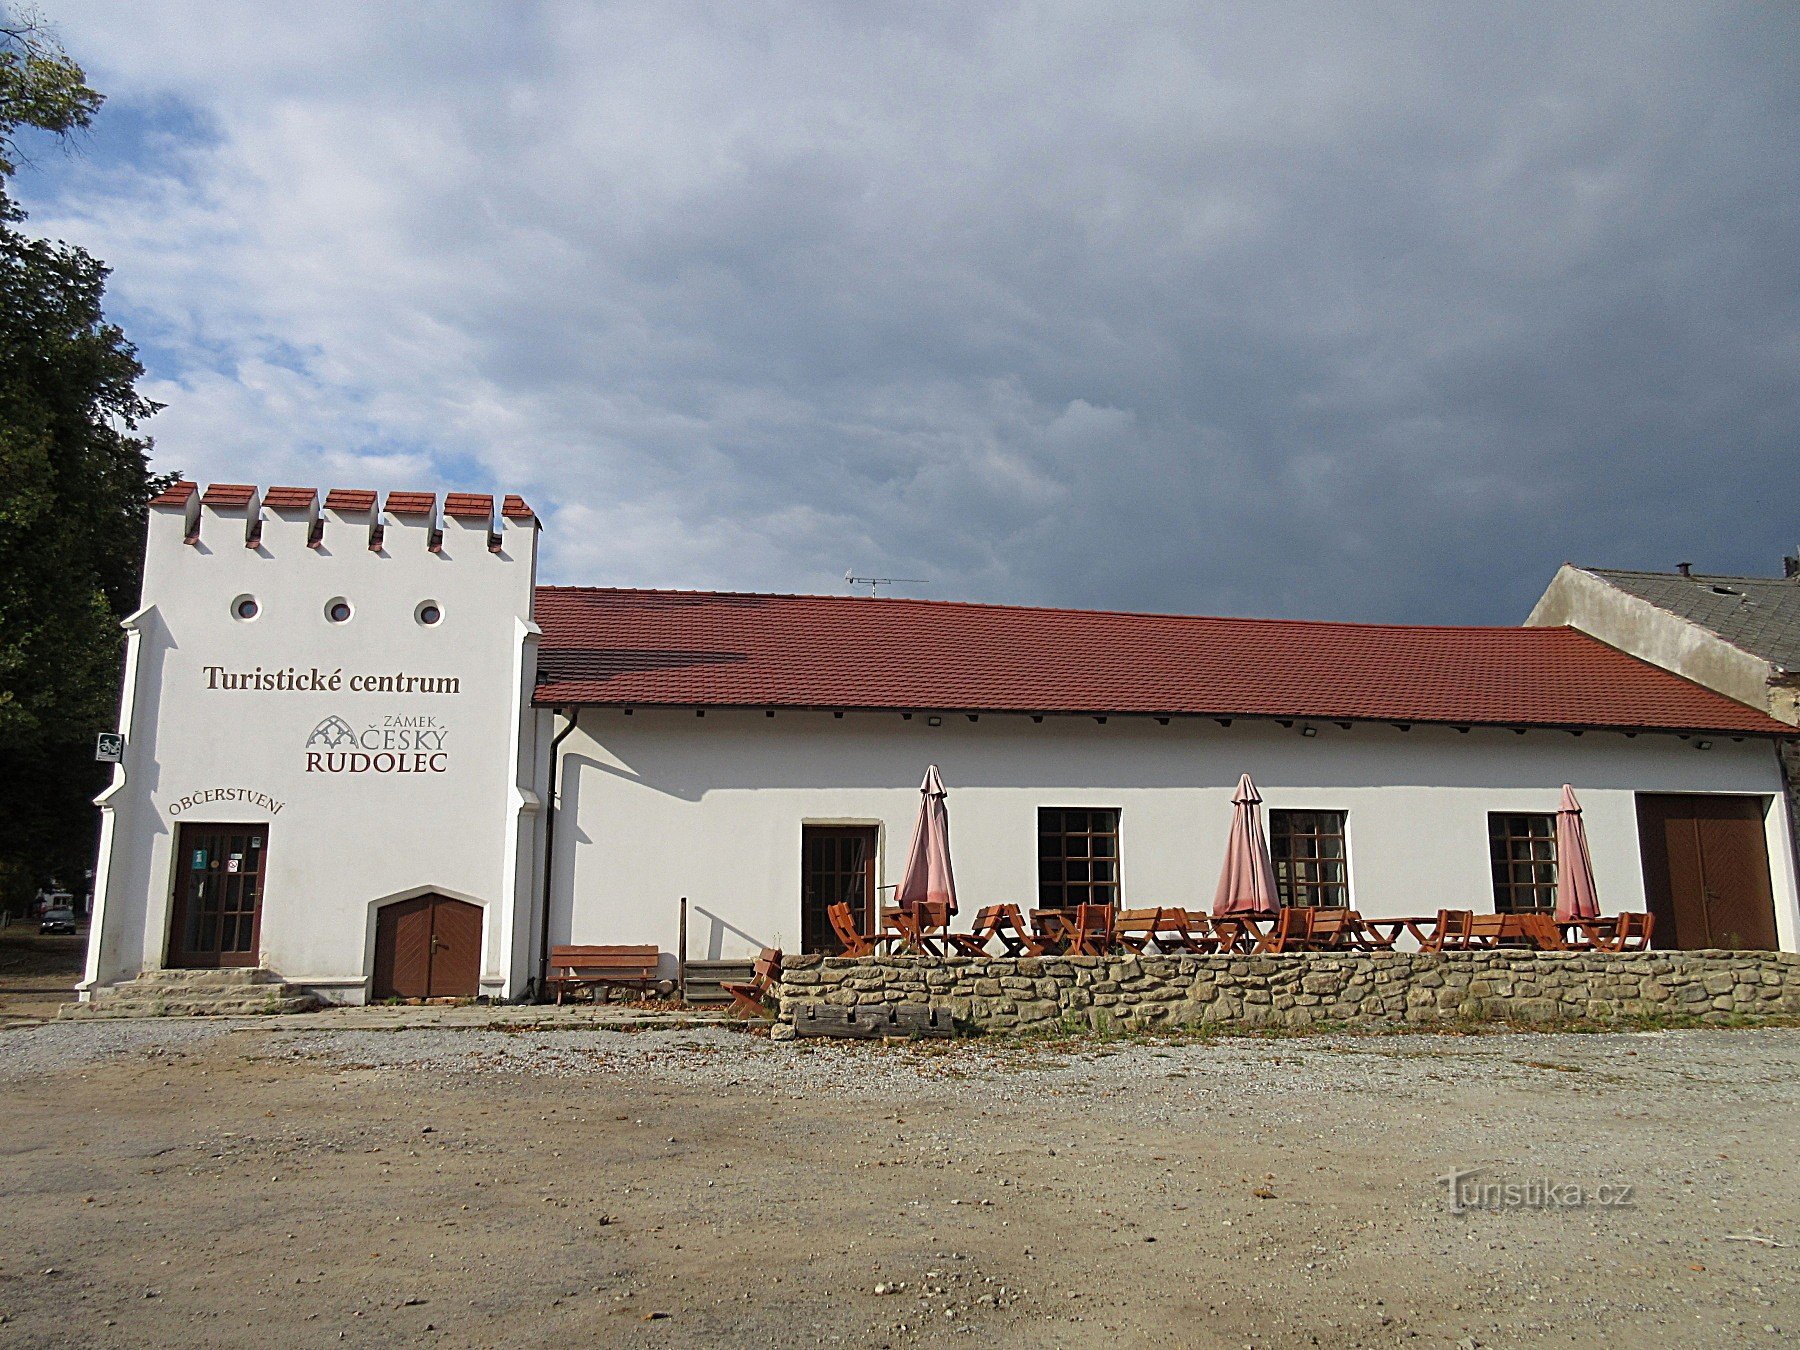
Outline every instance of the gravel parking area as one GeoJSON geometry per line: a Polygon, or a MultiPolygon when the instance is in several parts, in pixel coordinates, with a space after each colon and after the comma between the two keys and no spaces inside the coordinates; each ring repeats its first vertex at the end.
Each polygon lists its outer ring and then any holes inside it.
{"type": "Polygon", "coordinates": [[[288,1019],[280,1023],[81,1023],[0,1030],[0,1063],[17,1124],[0,1173],[0,1316],[15,1344],[258,1345],[288,1340],[524,1346],[562,1339],[666,1345],[1270,1345],[1791,1344],[1800,1325],[1800,1194],[1786,1163],[1800,1120],[1800,1032],[1788,1029],[1630,1034],[1326,1036],[1177,1043],[774,1043],[738,1030],[612,1032],[455,1026],[340,1029],[288,1019]],[[1440,1177],[1468,1169],[1460,1214],[1440,1177]]]}

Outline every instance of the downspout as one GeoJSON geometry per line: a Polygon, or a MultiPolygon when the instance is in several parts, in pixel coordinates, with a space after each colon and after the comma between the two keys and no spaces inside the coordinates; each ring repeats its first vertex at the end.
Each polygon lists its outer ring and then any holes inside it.
{"type": "Polygon", "coordinates": [[[560,780],[559,748],[561,744],[578,726],[580,708],[562,711],[567,724],[550,742],[549,779],[546,796],[545,846],[542,890],[539,969],[536,984],[536,997],[541,1000],[547,981],[550,944],[550,922],[553,887],[554,848],[560,780]]]}

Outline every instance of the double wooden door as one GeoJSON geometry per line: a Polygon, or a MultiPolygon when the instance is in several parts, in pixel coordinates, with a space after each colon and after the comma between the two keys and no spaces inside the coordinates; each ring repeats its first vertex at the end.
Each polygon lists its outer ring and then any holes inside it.
{"type": "Polygon", "coordinates": [[[829,921],[828,908],[836,903],[848,903],[861,932],[874,932],[875,888],[875,866],[878,832],[875,826],[808,826],[803,826],[802,848],[801,949],[809,953],[840,954],[844,949],[829,921]]]}
{"type": "Polygon", "coordinates": [[[1648,905],[1655,918],[1653,941],[1657,947],[1688,949],[1715,948],[1775,950],[1778,944],[1765,827],[1766,797],[1640,794],[1637,801],[1641,852],[1648,905]]]}
{"type": "Polygon", "coordinates": [[[266,857],[267,825],[192,823],[180,825],[177,837],[177,872],[166,965],[181,970],[255,966],[259,959],[260,913],[266,857]]]}
{"type": "Polygon", "coordinates": [[[375,956],[371,996],[377,1000],[392,998],[473,998],[478,991],[483,913],[481,907],[433,893],[386,905],[378,911],[375,956]]]}

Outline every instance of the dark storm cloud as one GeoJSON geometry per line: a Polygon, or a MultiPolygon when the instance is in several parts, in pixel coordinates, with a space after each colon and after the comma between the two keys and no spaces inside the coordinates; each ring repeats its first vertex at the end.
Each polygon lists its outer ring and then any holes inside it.
{"type": "Polygon", "coordinates": [[[1800,17],[1788,6],[1243,7],[943,6],[506,6],[445,21],[344,11],[342,51],[307,39],[319,29],[247,9],[233,26],[169,4],[149,31],[73,8],[65,36],[129,106],[175,102],[204,127],[159,162],[76,176],[44,210],[115,263],[128,318],[156,341],[164,461],[223,476],[461,475],[534,492],[556,505],[546,542],[552,579],[755,588],[833,588],[843,569],[932,579],[928,595],[1087,605],[1372,618],[1517,622],[1560,560],[1771,571],[1797,531],[1791,462],[1800,338],[1800,17]]]}

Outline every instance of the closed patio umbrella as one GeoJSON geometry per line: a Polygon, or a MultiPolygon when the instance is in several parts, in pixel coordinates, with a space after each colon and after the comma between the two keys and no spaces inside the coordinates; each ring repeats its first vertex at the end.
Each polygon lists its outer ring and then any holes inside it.
{"type": "Polygon", "coordinates": [[[952,874],[945,790],[936,764],[929,766],[921,786],[922,800],[906,864],[895,897],[895,904],[901,908],[910,908],[924,901],[944,901],[949,915],[957,914],[954,879],[952,874]]]}
{"type": "Polygon", "coordinates": [[[1260,808],[1261,798],[1249,774],[1243,774],[1233,797],[1234,809],[1225,858],[1212,909],[1213,916],[1272,913],[1280,907],[1271,856],[1261,825],[1260,808]]]}
{"type": "Polygon", "coordinates": [[[1554,918],[1562,922],[1596,920],[1600,915],[1596,884],[1580,805],[1570,784],[1564,784],[1561,805],[1556,815],[1555,832],[1557,859],[1557,899],[1554,918]]]}

